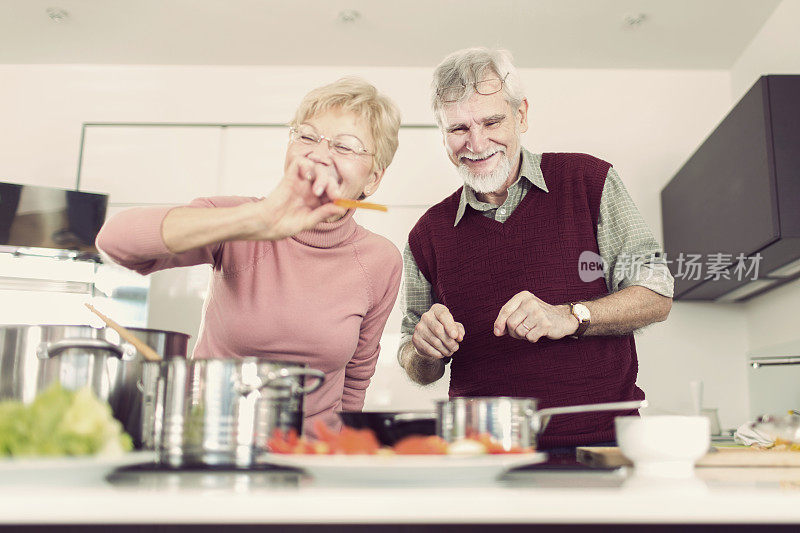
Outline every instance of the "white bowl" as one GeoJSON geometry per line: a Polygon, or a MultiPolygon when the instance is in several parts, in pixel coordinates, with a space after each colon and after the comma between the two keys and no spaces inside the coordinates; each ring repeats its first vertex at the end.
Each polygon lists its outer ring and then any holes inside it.
{"type": "Polygon", "coordinates": [[[627,416],[614,418],[618,444],[622,453],[633,462],[637,475],[679,478],[692,476],[695,462],[709,451],[710,442],[709,419],[703,416],[627,416]]]}

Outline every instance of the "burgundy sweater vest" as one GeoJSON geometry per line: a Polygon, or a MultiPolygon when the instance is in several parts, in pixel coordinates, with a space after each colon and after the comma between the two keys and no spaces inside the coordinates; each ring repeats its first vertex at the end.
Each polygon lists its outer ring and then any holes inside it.
{"type": "MultiPolygon", "coordinates": [[[[586,250],[598,253],[596,232],[601,194],[610,164],[588,155],[548,153],[542,155],[541,167],[549,192],[532,187],[506,223],[499,223],[468,207],[458,226],[453,226],[462,189],[428,210],[409,233],[409,244],[416,262],[438,299],[465,328],[466,335],[451,363],[450,396],[506,396],[539,398],[541,407],[643,399],[645,394],[635,384],[638,366],[633,336],[592,336],[551,340],[544,338],[536,343],[493,335],[493,325],[502,306],[516,294],[526,289],[550,305],[595,299],[608,293],[603,277],[587,283],[579,277],[579,255],[586,250]]],[[[638,413],[634,412],[603,412],[554,416],[539,442],[539,448],[580,445],[614,440],[613,417],[638,413]]]]}

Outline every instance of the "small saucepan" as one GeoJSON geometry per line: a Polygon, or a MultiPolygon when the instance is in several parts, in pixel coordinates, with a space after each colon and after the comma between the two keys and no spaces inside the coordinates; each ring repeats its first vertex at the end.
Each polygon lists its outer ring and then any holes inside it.
{"type": "Polygon", "coordinates": [[[517,447],[537,447],[537,438],[546,428],[552,415],[560,415],[600,411],[623,411],[627,412],[647,406],[647,402],[643,400],[591,404],[537,409],[538,400],[534,398],[488,397],[459,397],[436,402],[437,410],[437,422],[436,433],[446,441],[451,442],[475,434],[488,433],[507,450],[517,447]]]}
{"type": "Polygon", "coordinates": [[[551,416],[598,411],[628,411],[646,407],[647,401],[628,401],[536,409],[539,400],[532,398],[488,397],[461,397],[436,402],[437,412],[416,411],[398,412],[368,412],[347,411],[338,413],[344,425],[356,429],[371,428],[382,445],[391,446],[408,435],[438,435],[449,442],[475,434],[488,433],[508,450],[517,447],[536,447],[538,436],[546,429],[551,416]]]}

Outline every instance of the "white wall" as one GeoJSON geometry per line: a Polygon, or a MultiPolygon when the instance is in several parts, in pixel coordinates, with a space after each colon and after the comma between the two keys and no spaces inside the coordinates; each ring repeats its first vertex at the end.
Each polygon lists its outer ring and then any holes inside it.
{"type": "MultiPolygon", "coordinates": [[[[731,87],[732,101],[737,101],[762,74],[800,74],[800,40],[797,36],[797,22],[800,18],[800,0],[783,0],[750,44],[743,52],[731,69],[731,87]]],[[[799,355],[796,351],[800,344],[800,332],[797,327],[797,321],[794,311],[800,299],[800,279],[753,299],[741,306],[746,324],[748,350],[761,356],[772,355],[799,355]],[[775,350],[778,346],[793,346],[795,351],[775,350]]],[[[782,409],[794,408],[795,403],[791,400],[792,390],[780,385],[781,380],[785,382],[795,377],[795,391],[799,367],[774,367],[769,371],[776,379],[764,378],[765,369],[747,370],[750,377],[749,390],[758,392],[751,399],[751,416],[767,412],[780,414],[782,409]]]]}
{"type": "MultiPolygon", "coordinates": [[[[303,94],[311,88],[346,74],[362,75],[374,82],[400,105],[405,123],[432,123],[427,101],[430,69],[401,68],[170,67],[48,66],[0,66],[0,112],[4,126],[0,132],[0,180],[68,187],[74,186],[81,123],[98,121],[209,122],[282,122],[288,120],[303,94]]],[[[730,77],[727,71],[523,70],[531,104],[530,127],[524,142],[533,151],[551,150],[588,152],[614,162],[648,223],[660,235],[660,190],[730,108],[730,77]]],[[[717,305],[677,303],[668,322],[653,326],[639,336],[640,382],[657,411],[687,410],[689,406],[688,380],[704,379],[708,407],[720,407],[723,427],[738,425],[747,416],[744,362],[746,331],[740,310],[717,305]],[[731,390],[744,392],[730,396],[731,390]]],[[[418,407],[424,396],[399,374],[391,346],[397,337],[388,337],[369,402],[384,407],[418,407]]],[[[195,318],[152,309],[150,326],[168,329],[185,325],[195,318]]],[[[168,288],[174,298],[197,302],[202,288],[187,282],[185,289],[171,283],[168,288]]],[[[386,333],[393,336],[400,329],[395,315],[386,333]]],[[[445,389],[441,387],[427,394],[440,397],[445,389]]],[[[405,233],[394,228],[396,242],[405,233]]]]}
{"type": "MultiPolygon", "coordinates": [[[[731,70],[732,93],[737,100],[760,76],[766,74],[800,74],[800,38],[798,38],[797,23],[800,19],[800,0],[783,0],[748,47],[742,54],[731,70]]],[[[795,308],[800,300],[800,281],[795,281],[780,288],[755,298],[747,303],[744,307],[748,328],[748,344],[751,351],[760,351],[765,348],[793,341],[800,343],[800,332],[797,327],[797,320],[793,312],[787,310],[795,308]]]]}
{"type": "Polygon", "coordinates": [[[800,18],[800,0],[783,0],[740,56],[731,69],[731,87],[732,101],[737,101],[755,82],[761,75],[774,74],[793,74],[800,73],[800,40],[797,29],[800,18]]]}

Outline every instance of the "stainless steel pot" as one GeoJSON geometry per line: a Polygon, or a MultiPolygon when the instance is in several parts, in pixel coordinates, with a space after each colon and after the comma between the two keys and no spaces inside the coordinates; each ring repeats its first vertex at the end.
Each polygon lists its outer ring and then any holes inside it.
{"type": "MultiPolygon", "coordinates": [[[[136,447],[141,447],[141,415],[142,397],[140,391],[144,358],[131,344],[121,340],[116,332],[107,328],[96,328],[85,325],[2,325],[0,329],[0,399],[11,399],[31,403],[37,394],[56,382],[69,389],[76,389],[88,385],[100,399],[109,403],[116,418],[122,422],[126,432],[130,434],[136,447]]],[[[186,356],[189,335],[181,333],[140,328],[127,328],[138,338],[161,354],[182,357],[186,356]]]]}
{"type": "Polygon", "coordinates": [[[553,415],[599,411],[627,411],[648,406],[646,401],[629,401],[537,409],[538,400],[533,398],[491,397],[460,397],[436,402],[437,414],[437,435],[450,442],[475,434],[488,433],[507,450],[517,447],[536,447],[538,435],[544,431],[553,415]]]}
{"type": "Polygon", "coordinates": [[[302,431],[304,395],[315,390],[322,384],[324,373],[299,363],[272,361],[252,357],[241,359],[208,359],[188,361],[179,358],[160,363],[148,363],[148,365],[161,365],[163,400],[156,387],[155,408],[156,420],[161,410],[161,425],[154,437],[159,462],[172,467],[192,465],[232,465],[240,467],[250,466],[258,454],[268,451],[267,441],[275,429],[302,431]],[[317,379],[310,384],[304,383],[308,377],[317,379]]]}

